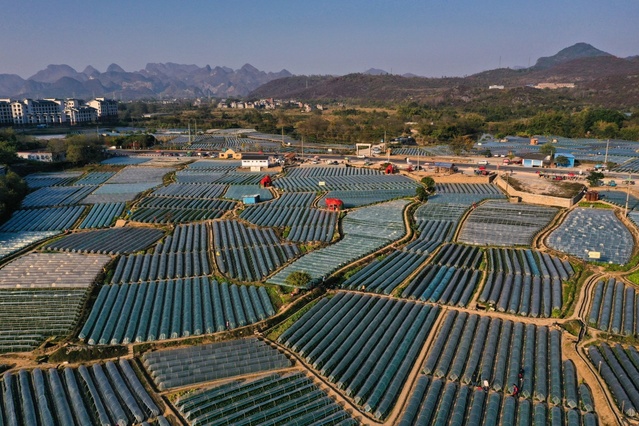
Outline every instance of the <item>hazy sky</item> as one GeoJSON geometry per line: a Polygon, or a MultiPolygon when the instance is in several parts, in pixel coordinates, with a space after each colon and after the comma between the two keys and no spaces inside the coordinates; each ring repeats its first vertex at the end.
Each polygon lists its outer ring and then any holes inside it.
{"type": "Polygon", "coordinates": [[[0,32],[4,41],[0,46],[0,73],[14,73],[26,78],[50,64],[68,64],[80,72],[89,64],[103,72],[110,63],[117,63],[128,71],[141,70],[148,62],[169,62],[238,68],[247,62],[266,72],[286,69],[295,74],[345,74],[377,67],[396,74],[409,73],[426,76],[460,76],[498,67],[500,63],[505,67],[533,65],[538,57],[551,55],[577,42],[587,42],[600,49],[621,57],[639,55],[639,0],[596,1],[592,0],[529,1],[509,0],[472,1],[468,0],[431,1],[328,0],[313,2],[298,0],[234,0],[230,1],[202,0],[172,1],[158,0],[58,1],[24,0],[5,2],[0,13],[0,32]]]}

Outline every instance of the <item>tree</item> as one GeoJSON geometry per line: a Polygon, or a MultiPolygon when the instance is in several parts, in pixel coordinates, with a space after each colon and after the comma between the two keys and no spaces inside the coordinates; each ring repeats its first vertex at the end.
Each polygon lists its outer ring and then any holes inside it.
{"type": "Polygon", "coordinates": [[[309,284],[312,279],[311,275],[307,272],[303,271],[293,271],[286,277],[285,282],[288,286],[299,288],[305,288],[309,284]]]}
{"type": "Polygon", "coordinates": [[[556,151],[556,147],[550,142],[548,142],[544,144],[539,148],[539,152],[552,158],[556,151]]]}
{"type": "Polygon", "coordinates": [[[435,181],[432,177],[428,176],[427,176],[423,178],[422,177],[421,181],[429,192],[433,192],[435,188],[435,181]]]}
{"type": "Polygon", "coordinates": [[[19,207],[24,197],[28,193],[28,188],[24,180],[14,172],[10,171],[4,176],[0,176],[0,219],[8,218],[13,211],[19,207]]]}
{"type": "Polygon", "coordinates": [[[604,174],[600,172],[595,171],[591,171],[589,175],[586,178],[586,179],[591,187],[597,186],[599,181],[603,179],[604,178],[604,174]]]}
{"type": "Polygon", "coordinates": [[[424,202],[428,199],[428,193],[426,189],[422,186],[418,186],[416,189],[416,197],[417,197],[419,201],[424,202]]]}
{"type": "Polygon", "coordinates": [[[566,157],[562,155],[560,155],[555,158],[555,164],[559,166],[564,167],[569,165],[569,159],[566,157]]]}
{"type": "Polygon", "coordinates": [[[455,155],[459,155],[463,152],[468,152],[473,148],[474,142],[470,136],[455,136],[451,141],[449,145],[451,149],[455,155]]]}

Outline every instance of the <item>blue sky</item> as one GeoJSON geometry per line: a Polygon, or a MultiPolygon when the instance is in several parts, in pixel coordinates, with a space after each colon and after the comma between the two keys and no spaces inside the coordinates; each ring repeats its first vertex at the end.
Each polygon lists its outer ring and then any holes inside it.
{"type": "Polygon", "coordinates": [[[0,73],[14,73],[26,78],[50,64],[68,64],[80,72],[89,64],[103,72],[110,63],[117,63],[128,71],[141,70],[148,62],[169,62],[238,68],[247,62],[265,71],[288,70],[296,74],[341,74],[364,71],[372,67],[399,74],[408,73],[432,77],[461,76],[495,68],[502,66],[527,66],[541,56],[549,56],[577,42],[587,42],[600,49],[621,57],[639,55],[639,0],[616,0],[612,2],[588,0],[537,1],[489,0],[481,2],[466,0],[432,1],[327,0],[318,2],[293,0],[247,1],[190,0],[181,2],[160,0],[112,0],[101,2],[70,0],[55,1],[25,0],[8,2],[2,7],[0,26],[3,42],[0,48],[0,73]]]}

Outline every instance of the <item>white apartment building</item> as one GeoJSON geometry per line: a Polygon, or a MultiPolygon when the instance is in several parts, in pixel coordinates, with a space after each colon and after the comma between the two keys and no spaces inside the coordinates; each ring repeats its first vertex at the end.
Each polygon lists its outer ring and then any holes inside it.
{"type": "Polygon", "coordinates": [[[101,120],[118,116],[118,101],[111,99],[107,99],[103,97],[99,97],[87,102],[87,105],[97,110],[97,118],[101,120]]]}
{"type": "Polygon", "coordinates": [[[72,125],[83,123],[97,122],[100,118],[117,117],[117,101],[103,98],[97,98],[85,104],[84,100],[76,99],[47,99],[35,100],[27,98],[22,100],[0,99],[0,124],[29,125],[39,125],[68,123],[72,125]]]}
{"type": "Polygon", "coordinates": [[[13,123],[12,111],[11,106],[11,99],[0,99],[0,124],[9,124],[13,123]]]}
{"type": "Polygon", "coordinates": [[[66,122],[66,118],[62,104],[62,101],[54,99],[35,100],[31,99],[25,99],[21,101],[14,101],[10,103],[12,116],[12,120],[13,124],[47,124],[62,123],[66,122]]]}

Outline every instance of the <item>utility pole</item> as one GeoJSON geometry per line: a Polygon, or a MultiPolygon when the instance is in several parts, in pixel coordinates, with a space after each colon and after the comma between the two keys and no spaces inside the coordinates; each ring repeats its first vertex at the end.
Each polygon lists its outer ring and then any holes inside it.
{"type": "Polygon", "coordinates": [[[607,168],[608,158],[608,154],[609,144],[610,140],[608,139],[607,141],[605,155],[604,164],[605,168],[607,168]]]}
{"type": "Polygon", "coordinates": [[[629,174],[628,179],[627,186],[627,190],[625,208],[625,215],[627,218],[628,214],[629,197],[629,193],[631,178],[631,174],[629,174]]]}

